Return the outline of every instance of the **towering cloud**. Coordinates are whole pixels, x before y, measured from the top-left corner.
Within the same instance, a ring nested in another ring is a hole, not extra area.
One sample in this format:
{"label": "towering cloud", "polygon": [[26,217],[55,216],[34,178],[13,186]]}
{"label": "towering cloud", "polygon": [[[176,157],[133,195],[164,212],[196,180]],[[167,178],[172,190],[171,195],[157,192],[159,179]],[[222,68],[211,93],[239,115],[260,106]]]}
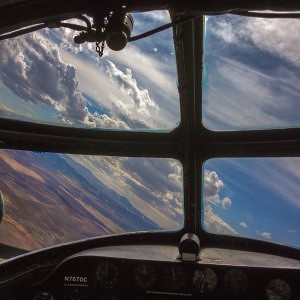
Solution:
{"label": "towering cloud", "polygon": [[221,205],[225,209],[229,209],[231,206],[232,202],[230,198],[228,197],[221,199],[220,194],[221,190],[223,189],[224,185],[223,181],[219,178],[218,174],[214,171],[212,171],[206,170],[204,174],[204,188],[203,193],[204,201],[209,202],[215,205],[223,204]]}
{"label": "towering cloud", "polygon": [[58,49],[54,44],[48,41],[38,33],[34,33],[19,37],[15,39],[2,41],[0,47],[1,78],[4,84],[12,90],[17,95],[26,101],[40,105],[49,105],[57,110],[61,119],[71,123],[78,122],[84,122],[87,115],[86,104],[86,100],[77,89],[78,82],[76,76],[76,71],[75,67],[65,63],[61,60]]}
{"label": "towering cloud", "polygon": [[223,234],[237,235],[239,233],[225,222],[222,218],[218,216],[214,210],[214,207],[218,207],[220,206],[225,210],[229,210],[232,204],[231,198],[227,197],[221,198],[220,193],[224,186],[223,182],[215,171],[205,170],[204,175],[204,187],[203,191],[204,209],[204,225],[205,229],[209,231],[209,232]]}

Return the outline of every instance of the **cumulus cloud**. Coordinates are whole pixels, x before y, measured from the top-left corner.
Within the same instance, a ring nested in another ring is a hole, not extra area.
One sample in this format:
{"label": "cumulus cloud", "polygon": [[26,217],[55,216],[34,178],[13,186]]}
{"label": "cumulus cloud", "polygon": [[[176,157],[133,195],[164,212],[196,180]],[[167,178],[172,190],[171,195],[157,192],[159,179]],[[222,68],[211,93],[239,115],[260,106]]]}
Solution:
{"label": "cumulus cloud", "polygon": [[272,234],[268,232],[265,232],[261,233],[261,236],[265,239],[271,240],[272,238]]}
{"label": "cumulus cloud", "polygon": [[204,199],[208,201],[212,201],[217,204],[221,203],[220,202],[219,192],[223,187],[223,183],[219,178],[216,172],[214,171],[205,171],[204,176]]}
{"label": "cumulus cloud", "polygon": [[244,222],[240,222],[240,226],[244,228],[248,228],[250,226],[248,224]]}
{"label": "cumulus cloud", "polygon": [[228,197],[221,198],[220,193],[224,186],[223,182],[215,171],[205,170],[204,173],[204,186],[203,190],[204,210],[204,226],[207,231],[214,233],[223,234],[236,235],[239,233],[234,229],[221,218],[215,211],[216,208],[221,207],[225,210],[231,209],[232,202],[230,198]]}
{"label": "cumulus cloud", "polygon": [[111,129],[124,129],[128,130],[130,129],[129,125],[125,122],[121,120],[114,117],[109,116],[106,114],[100,114],[97,112],[93,113],[88,112],[88,113],[85,119],[84,124],[86,124],[92,127],[98,128]]}
{"label": "cumulus cloud", "polygon": [[238,232],[218,216],[214,213],[212,208],[210,205],[206,205],[204,211],[204,228],[209,232],[218,234],[233,235],[238,235]]}
{"label": "cumulus cloud", "polygon": [[115,64],[108,60],[108,66],[107,71],[109,76],[118,86],[125,93],[130,96],[134,103],[136,107],[137,112],[144,114],[149,115],[151,109],[158,110],[158,105],[150,98],[148,90],[144,89],[139,89],[137,85],[137,81],[133,78],[132,71],[127,68],[125,72],[123,72],[116,68]]}
{"label": "cumulus cloud", "polygon": [[221,199],[220,194],[221,190],[223,189],[224,185],[223,181],[219,178],[218,174],[214,171],[205,170],[204,175],[204,184],[203,195],[204,201],[212,203],[216,205],[222,204],[223,209],[229,209],[231,206],[232,202],[230,198],[228,197]]}
{"label": "cumulus cloud", "polygon": [[[62,41],[63,49],[61,55],[71,63],[75,64],[77,68],[80,88],[86,94],[92,95],[96,99],[94,91],[99,90],[97,99],[109,110],[113,109],[112,113],[114,118],[121,117],[123,121],[128,117],[134,116],[136,119],[130,121],[131,126],[138,126],[139,122],[142,130],[147,126],[152,129],[172,129],[178,125],[180,121],[180,112],[175,58],[172,54],[174,50],[172,35],[172,30],[167,30],[150,37],[136,42],[129,43],[123,51],[113,51],[105,47],[103,59],[99,59],[92,44],[83,44],[81,48],[74,45],[72,35],[69,31],[62,35],[56,33],[55,38]],[[170,21],[169,15],[167,11],[155,11],[157,12],[138,13],[134,14],[135,25],[133,35],[138,34],[147,30],[151,27],[159,26]],[[142,116],[142,106],[131,107],[127,106],[134,103],[134,93],[139,97],[144,93],[142,98],[150,100],[146,106],[151,107],[151,102],[155,103],[156,109],[152,109],[147,115]],[[130,88],[131,97],[127,96],[129,91],[122,90],[118,84],[121,78],[121,85],[136,81],[136,87]],[[78,65],[78,57],[83,58],[85,62],[92,62],[88,69]],[[108,73],[114,73],[117,77],[108,79]],[[152,49],[157,48],[159,52],[159,56]],[[114,67],[110,64],[113,63]]]}
{"label": "cumulus cloud", "polygon": [[225,197],[222,201],[222,207],[225,209],[229,209],[231,207],[232,201],[227,197]]}
{"label": "cumulus cloud", "polygon": [[71,65],[63,63],[60,58],[58,48],[50,42],[46,40],[38,33],[33,33],[14,39],[2,41],[0,55],[1,71],[1,78],[4,84],[20,97],[25,100],[40,105],[49,105],[59,111],[61,118],[73,122],[83,122],[87,114],[86,108],[86,100],[77,89],[78,82],[76,76],[76,69]]}
{"label": "cumulus cloud", "polygon": [[[147,51],[148,46],[143,43],[130,43],[123,51],[119,52],[111,51],[107,47],[101,61],[95,53],[95,49],[89,47],[90,44],[84,44],[83,49],[79,55],[73,55],[77,53],[72,45],[71,37],[66,38],[59,35],[58,38],[64,38],[63,44],[66,45],[61,52],[61,56],[67,61],[77,66],[80,90],[94,99],[111,112],[111,117],[117,120],[119,119],[126,123],[130,128],[139,129],[173,129],[180,122],[180,115],[179,100],[176,79],[176,66],[175,61],[161,61],[162,54],[153,56],[153,51]],[[164,39],[163,44],[172,45],[172,37],[169,32],[168,37]],[[155,34],[155,38],[148,39],[152,45],[157,38]]]}

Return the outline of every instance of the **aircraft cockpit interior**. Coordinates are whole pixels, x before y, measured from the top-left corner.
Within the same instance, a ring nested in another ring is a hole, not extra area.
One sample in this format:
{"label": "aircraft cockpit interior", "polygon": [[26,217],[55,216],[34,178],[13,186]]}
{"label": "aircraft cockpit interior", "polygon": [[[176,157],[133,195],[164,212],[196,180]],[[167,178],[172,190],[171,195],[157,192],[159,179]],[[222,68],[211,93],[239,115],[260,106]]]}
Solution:
{"label": "aircraft cockpit interior", "polygon": [[290,0],[184,0],[114,0],[110,1],[88,0],[1,0],[0,8],[0,300],[199,300],[203,299],[284,300],[300,299],[300,53],[300,3]]}

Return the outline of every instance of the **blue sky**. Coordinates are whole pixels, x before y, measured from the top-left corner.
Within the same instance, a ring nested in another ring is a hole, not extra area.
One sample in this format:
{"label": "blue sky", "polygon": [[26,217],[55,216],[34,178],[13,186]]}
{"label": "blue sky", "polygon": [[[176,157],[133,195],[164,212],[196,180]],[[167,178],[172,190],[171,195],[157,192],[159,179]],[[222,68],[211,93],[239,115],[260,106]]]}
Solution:
{"label": "blue sky", "polygon": [[[299,53],[300,43],[298,36],[300,25],[299,20],[248,18],[230,15],[222,15],[206,18],[203,93],[203,123],[208,128],[216,131],[286,128],[300,125],[299,111],[300,107],[299,95],[300,59]],[[203,225],[209,232],[243,236],[284,244],[300,248],[300,226],[299,222],[300,202],[299,196],[300,158],[254,158],[242,159],[234,158],[209,160],[204,167],[204,181],[203,207],[205,219]]]}
{"label": "blue sky", "polygon": [[229,130],[275,128],[299,126],[300,122],[299,112],[300,106],[299,96],[300,92],[299,78],[300,74],[300,61],[299,52],[300,42],[297,38],[300,27],[299,20],[248,18],[230,15],[222,15],[207,18],[206,23],[204,80],[203,89],[203,123],[209,128],[215,130]]}
{"label": "blue sky", "polygon": [[[300,248],[300,244],[299,240],[300,230],[299,218],[300,206],[299,194],[300,192],[299,182],[300,176],[300,158],[220,158],[207,161],[204,166],[204,172],[206,180],[204,184],[204,205],[207,219],[203,221],[207,231],[214,233],[222,233],[232,235],[244,236],[292,246]],[[219,227],[214,226],[213,219],[219,217]]]}

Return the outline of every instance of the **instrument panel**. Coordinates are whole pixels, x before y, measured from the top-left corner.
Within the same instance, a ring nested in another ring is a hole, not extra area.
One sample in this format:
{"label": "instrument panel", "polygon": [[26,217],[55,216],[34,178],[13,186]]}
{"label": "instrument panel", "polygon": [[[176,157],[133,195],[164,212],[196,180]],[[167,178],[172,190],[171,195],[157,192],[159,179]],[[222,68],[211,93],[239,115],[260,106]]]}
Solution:
{"label": "instrument panel", "polygon": [[[200,260],[195,262],[183,262],[179,259],[177,248],[172,246],[159,246],[155,245],[132,246],[121,246],[105,247],[82,252],[68,258],[62,262],[45,278],[39,284],[28,286],[20,292],[18,296],[11,299],[53,300],[81,299],[110,300],[133,299],[245,299],[257,299],[278,300],[299,299],[300,295],[299,289],[300,277],[299,262],[269,255],[227,250],[203,251],[200,256]],[[241,262],[232,265],[232,260]],[[247,266],[242,262],[247,261]]]}

